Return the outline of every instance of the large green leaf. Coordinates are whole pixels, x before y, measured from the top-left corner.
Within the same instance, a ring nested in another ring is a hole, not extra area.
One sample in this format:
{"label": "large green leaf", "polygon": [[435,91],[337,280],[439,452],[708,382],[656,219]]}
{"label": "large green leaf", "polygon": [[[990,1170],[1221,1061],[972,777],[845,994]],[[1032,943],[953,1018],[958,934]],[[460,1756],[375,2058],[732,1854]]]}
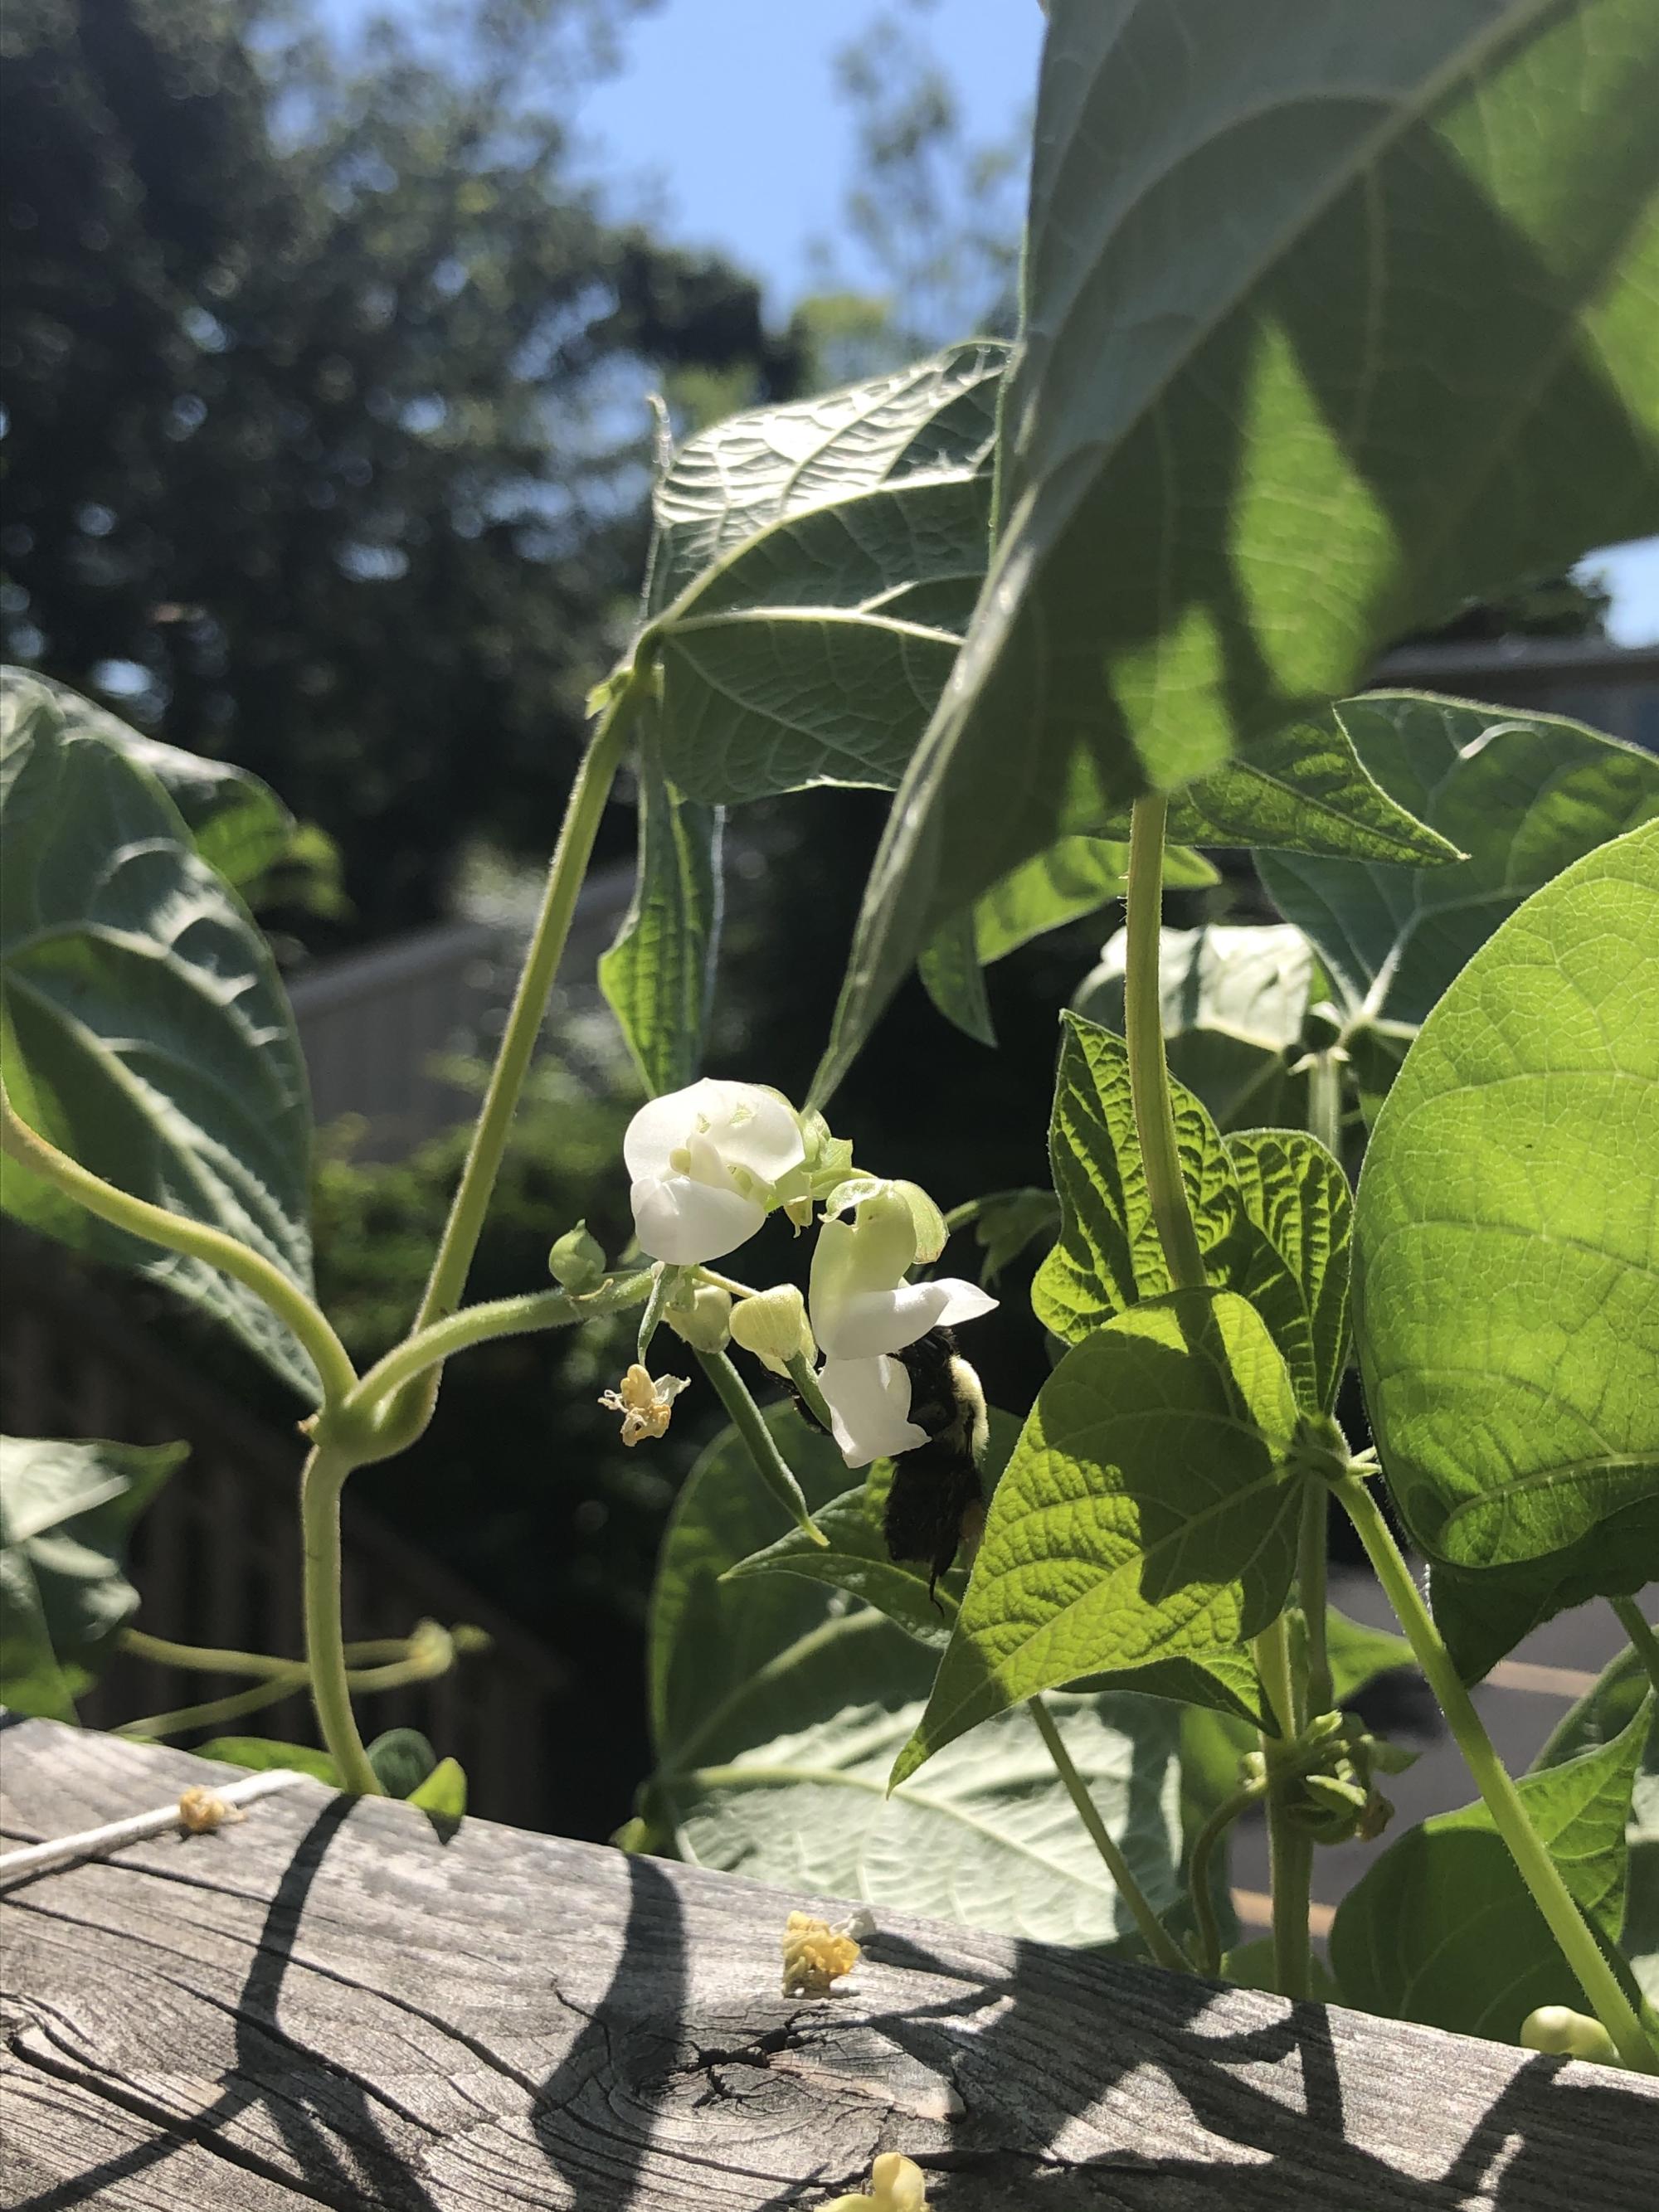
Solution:
{"label": "large green leaf", "polygon": [[[922,1785],[885,1795],[891,1759],[920,1717],[935,1655],[845,1592],[787,1573],[720,1578],[768,1536],[775,1517],[751,1480],[739,1443],[729,1431],[706,1452],[682,1492],[661,1555],[650,1632],[653,1719],[660,1765],[643,1799],[653,1843],[697,1862],[763,1878],[1059,1942],[1101,1942],[1126,1935],[1131,1926],[1026,1715],[1012,1715],[945,1755]],[[1178,1846],[1177,1708],[1154,1699],[1125,1696],[1055,1700],[1066,1747],[1148,1893],[1160,1907],[1176,1901]],[[847,1478],[836,1449],[783,1407],[767,1415],[809,1498],[818,1507]]]}
{"label": "large green leaf", "polygon": [[[1079,835],[1063,838],[994,884],[974,908],[975,944],[980,961],[988,966],[1034,938],[1097,910],[1109,900],[1121,896],[1126,889],[1128,857],[1127,842]],[[1218,871],[1201,855],[1179,845],[1170,845],[1164,854],[1163,880],[1165,888],[1202,889],[1218,881]]]}
{"label": "large green leaf", "polygon": [[[1397,1839],[1372,1864],[1336,1909],[1329,1954],[1344,2002],[1377,2014],[1513,2043],[1528,2012],[1552,2002],[1593,2009],[1558,1949],[1483,1803],[1433,1817]],[[1616,1943],[1626,1909],[1628,1820],[1633,1784],[1653,1714],[1650,1701],[1617,1736],[1569,1761],[1521,1778],[1516,1785],[1530,1820],[1587,1920],[1608,1943]]]}
{"label": "large green leaf", "polygon": [[825,783],[896,786],[953,664],[985,568],[994,393],[1005,349],[977,345],[954,349],[915,369],[817,400],[735,418],[693,440],[671,464],[655,494],[659,534],[636,658],[653,659],[662,672],[664,768],[679,789],[709,804],[731,803]]}
{"label": "large green leaf", "polygon": [[104,1443],[21,1439],[0,1437],[0,1703],[15,1711],[74,1722],[74,1698],[93,1681],[110,1640],[138,1607],[138,1595],[122,1571],[130,1527],[188,1452],[184,1443],[143,1447]]}
{"label": "large green leaf", "polygon": [[957,1027],[981,1044],[994,1046],[996,1039],[980,958],[975,941],[975,917],[965,909],[949,918],[921,950],[917,963],[919,977],[935,1007]]}
{"label": "large green leaf", "polygon": [[[1050,1135],[1051,1164],[1062,1213],[1060,1239],[1036,1272],[1031,1296],[1038,1320],[1065,1341],[1075,1345],[1110,1316],[1171,1288],[1170,1279],[1149,1198],[1131,1097],[1127,1048],[1122,1038],[1069,1013],[1062,1017],[1062,1042]],[[1319,1385],[1305,1295],[1269,1232],[1248,1210],[1231,1160],[1203,1105],[1177,1083],[1171,1097],[1183,1177],[1210,1282],[1249,1297],[1267,1322],[1310,1407],[1319,1402]]]}
{"label": "large green leaf", "polygon": [[647,1090],[655,1095],[685,1086],[698,1075],[719,933],[720,812],[681,796],[662,773],[654,705],[646,710],[637,770],[636,877],[633,899],[614,943],[598,962],[599,980]]}
{"label": "large green leaf", "polygon": [[1523,899],[1589,850],[1659,813],[1659,760],[1564,719],[1423,695],[1380,693],[1344,702],[1340,710],[1365,766],[1397,799],[1449,838],[1468,857],[1452,866],[1426,870],[1276,852],[1258,853],[1257,866],[1275,902],[1316,945],[1352,1029],[1352,1050],[1376,1045],[1359,1071],[1376,1066],[1375,1091],[1384,1090],[1408,1038],[1469,958]]}
{"label": "large green leaf", "polygon": [[[1212,924],[1191,931],[1164,929],[1160,940],[1160,1000],[1167,1056],[1171,1074],[1201,1100],[1221,1130],[1261,1126],[1302,1127],[1307,1115],[1307,1076],[1291,1072],[1302,1057],[1303,1028],[1319,972],[1311,945],[1300,930],[1291,927]],[[1100,962],[1079,988],[1073,1002],[1078,1012],[1121,1034],[1127,932],[1120,930],[1104,945]]]}
{"label": "large green leaf", "polygon": [[[1645,1747],[1634,1778],[1626,1838],[1628,1855],[1626,1906],[1619,1945],[1645,1998],[1659,2007],[1659,1719],[1649,1729]],[[1563,1717],[1534,1761],[1534,1771],[1544,1771],[1609,1741],[1628,1725],[1646,1698],[1650,1680],[1641,1656],[1628,1644],[1603,1670],[1595,1686]]]}
{"label": "large green leaf", "polygon": [[1293,1572],[1301,1491],[1285,1465],[1298,1418],[1289,1373],[1261,1317],[1236,1294],[1179,1291],[1121,1314],[1068,1353],[1043,1387],[992,1503],[965,1599],[924,1717],[894,1771],[900,1782],[955,1738],[1036,1692],[1094,1674],[1237,1649],[1279,1615]]}
{"label": "large green leaf", "polygon": [[1137,793],[1195,784],[1356,686],[1382,646],[1509,576],[1567,563],[1588,545],[1651,531],[1659,501],[1659,377],[1650,320],[1656,246],[1648,205],[1659,166],[1659,21],[1649,0],[1417,0],[1360,11],[1329,0],[1283,0],[1270,24],[1232,0],[1196,0],[1179,11],[1118,0],[1053,0],[1039,94],[1025,261],[1024,341],[1005,396],[998,551],[950,685],[911,764],[872,875],[834,1042],[814,1088],[824,1098],[936,921],[1064,833],[1106,830]]}
{"label": "large green leaf", "polygon": [[[125,754],[156,777],[177,808],[203,860],[246,896],[252,894],[273,865],[287,856],[294,844],[298,827],[285,805],[257,777],[234,764],[185,751],[133,730],[112,714],[53,679],[12,667],[0,668],[0,696],[43,686],[58,703],[68,727],[84,731]],[[27,696],[20,696],[18,712],[27,711]]]}
{"label": "large green leaf", "polygon": [[1561,1550],[1512,1565],[1468,1568],[1434,1559],[1429,1568],[1429,1595],[1437,1626],[1464,1681],[1476,1682],[1536,1628],[1562,1613],[1596,1597],[1635,1595],[1659,1574],[1659,1497],[1624,1508]]}
{"label": "large green leaf", "polygon": [[[150,774],[91,723],[69,720],[58,699],[43,687],[20,683],[0,702],[0,805],[6,860],[0,892],[0,979],[7,1084],[21,1119],[86,1167],[135,1195],[232,1234],[310,1291],[311,1260],[307,1222],[311,1124],[305,1073],[289,1009],[268,949],[238,899],[199,858],[178,810]],[[308,1358],[261,1301],[202,1262],[171,1253],[98,1221],[23,1167],[7,1163],[6,1210],[76,1249],[161,1282],[229,1326],[284,1379],[314,1399],[317,1382]]]}
{"label": "large green leaf", "polygon": [[1610,1591],[1628,1589],[1631,1565],[1611,1517],[1659,1504],[1659,822],[1595,850],[1525,902],[1473,958],[1424,1025],[1380,1114],[1360,1183],[1356,1214],[1356,1328],[1372,1427],[1394,1495],[1417,1541],[1451,1565],[1480,1569],[1543,1559],[1601,1534],[1575,1565]]}

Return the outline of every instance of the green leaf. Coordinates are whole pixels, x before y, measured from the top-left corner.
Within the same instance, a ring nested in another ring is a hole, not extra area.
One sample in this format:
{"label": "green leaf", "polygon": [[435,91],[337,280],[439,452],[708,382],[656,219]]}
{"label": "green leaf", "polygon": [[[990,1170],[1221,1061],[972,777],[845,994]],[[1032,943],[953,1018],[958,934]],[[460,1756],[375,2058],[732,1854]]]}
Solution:
{"label": "green leaf", "polygon": [[[289,1006],[268,949],[240,902],[197,855],[182,817],[152,775],[92,726],[71,721],[44,687],[20,682],[0,701],[0,805],[8,854],[0,905],[0,1003],[8,1085],[19,1116],[76,1161],[124,1190],[237,1237],[310,1291],[311,1257],[307,1219],[311,1130],[305,1072]],[[260,1300],[203,1263],[162,1249],[95,1219],[26,1168],[7,1163],[6,1210],[76,1249],[163,1283],[227,1325],[287,1382],[314,1401],[318,1390],[310,1360]]]}
{"label": "green leaf", "polygon": [[447,1757],[437,1762],[425,1778],[407,1794],[407,1802],[441,1820],[459,1820],[466,1811],[467,1784],[465,1771],[455,1759]]}
{"label": "green leaf", "polygon": [[932,1004],[951,1023],[977,1042],[994,1048],[996,1039],[974,936],[973,917],[964,910],[949,918],[923,948],[918,960],[918,973]]}
{"label": "green leaf", "polygon": [[1659,1499],[1650,1499],[1614,1513],[1572,1544],[1544,1557],[1513,1565],[1464,1568],[1436,1559],[1429,1564],[1429,1595],[1437,1625],[1463,1681],[1476,1683],[1539,1626],[1597,1596],[1634,1595],[1652,1580],[1659,1554]]}
{"label": "green leaf", "polygon": [[1306,1402],[1328,1412],[1334,1404],[1347,1358],[1352,1207],[1346,1176],[1337,1160],[1314,1137],[1296,1129],[1256,1129],[1230,1135],[1224,1142],[1249,1218],[1267,1236],[1300,1292],[1310,1332],[1311,1370],[1304,1371],[1291,1356],[1288,1331],[1276,1331]]}
{"label": "green leaf", "polygon": [[1053,0],[1040,87],[1025,259],[1025,339],[1004,394],[998,551],[950,686],[912,762],[872,872],[832,1045],[812,1089],[821,1106],[936,921],[1067,831],[1108,830],[1138,793],[1194,785],[1355,688],[1387,641],[1437,621],[1501,577],[1564,568],[1587,546],[1650,531],[1658,475],[1646,201],[1659,160],[1649,120],[1659,99],[1659,28],[1650,0],[1465,0],[1448,8],[1334,9],[1328,0],[1289,0],[1265,37],[1255,11],[1209,0],[1182,11]]}
{"label": "green leaf", "polygon": [[122,1571],[130,1528],[189,1451],[183,1443],[143,1448],[118,1443],[5,1438],[0,1440],[0,1702],[15,1711],[74,1723],[74,1698],[94,1681],[112,1639],[138,1607],[138,1594]]}
{"label": "green leaf", "polygon": [[1059,1231],[1060,1208],[1053,1192],[1033,1187],[990,1194],[979,1200],[974,1225],[975,1241],[984,1252],[979,1278],[986,1285],[995,1282],[1001,1272],[1034,1240],[1051,1237]]}
{"label": "green leaf", "polygon": [[654,1096],[688,1085],[699,1073],[719,932],[719,870],[721,820],[719,811],[687,799],[662,775],[655,706],[643,710],[638,774],[636,879],[632,901],[614,943],[598,962],[599,981],[647,1090]]}
{"label": "green leaf", "polygon": [[[1104,1320],[1170,1288],[1170,1279],[1147,1193],[1131,1096],[1127,1048],[1121,1036],[1066,1014],[1049,1142],[1054,1185],[1061,1206],[1061,1237],[1033,1280],[1032,1300],[1039,1322],[1067,1343],[1081,1342]],[[1178,1084],[1171,1084],[1172,1103],[1183,1176],[1207,1273],[1214,1286],[1237,1291],[1259,1306],[1311,1407],[1317,1402],[1316,1370],[1305,1297],[1266,1230],[1249,1216],[1231,1160],[1204,1107]]]}
{"label": "green leaf", "polygon": [[1392,794],[1468,854],[1461,863],[1429,871],[1260,852],[1257,867],[1277,906],[1316,944],[1358,1037],[1348,1040],[1378,1094],[1386,1089],[1410,1036],[1468,961],[1525,898],[1586,853],[1659,813],[1659,763],[1650,755],[1561,718],[1413,693],[1378,694],[1344,702],[1340,710],[1365,766]]}
{"label": "green leaf", "polygon": [[[787,1575],[758,1578],[738,1596],[718,1585],[726,1570],[771,1541],[778,1520],[773,1499],[755,1480],[751,1459],[736,1431],[726,1428],[697,1460],[672,1512],[659,1558],[651,1606],[647,1671],[652,1736],[659,1761],[680,1752],[727,1701],[741,1694],[799,1639],[821,1627],[830,1614],[830,1593]],[[810,1507],[817,1512],[846,1488],[848,1470],[831,1439],[804,1421],[790,1401],[766,1408],[765,1419]]]}
{"label": "green leaf", "polygon": [[[1031,939],[1094,912],[1125,891],[1128,861],[1127,842],[1087,836],[1065,836],[1001,878],[974,905],[975,934],[980,963],[988,966]],[[1201,854],[1172,843],[1165,848],[1163,879],[1165,889],[1202,889],[1220,880],[1217,871]]]}
{"label": "green leaf", "polygon": [[992,452],[999,383],[1008,349],[994,343],[978,341],[954,347],[902,371],[799,402],[730,416],[689,440],[671,459],[653,495],[656,529],[646,600],[649,616],[659,617],[726,559],[782,520],[916,476],[986,467]]}
{"label": "green leaf", "polygon": [[407,1800],[437,1769],[436,1754],[426,1736],[412,1728],[400,1727],[384,1732],[366,1747],[369,1764],[389,1796]]}
{"label": "green leaf", "polygon": [[895,787],[951,672],[986,565],[994,397],[1006,349],[977,345],[954,349],[912,371],[792,408],[768,410],[720,424],[682,450],[657,490],[659,538],[649,588],[650,617],[635,652],[661,668],[665,770],[689,796],[719,805],[826,783]]}
{"label": "green leaf", "polygon": [[[641,1832],[695,1863],[1053,1941],[1103,1942],[1127,1934],[1131,1923],[1073,1812],[1028,1716],[1011,1715],[945,1754],[923,1786],[885,1795],[891,1759],[918,1720],[935,1665],[933,1652],[839,1590],[787,1572],[720,1579],[770,1534],[764,1497],[754,1497],[740,1443],[730,1431],[706,1451],[681,1493],[661,1554],[651,1625],[650,1682],[659,1770],[643,1795]],[[1153,1699],[1124,1697],[1055,1700],[1061,1733],[1111,1827],[1158,1905],[1177,1897],[1178,1710]],[[819,1509],[847,1480],[838,1451],[784,1405],[767,1414],[809,1498]]]}
{"label": "green leaf", "polygon": [[1459,848],[1393,797],[1357,751],[1347,718],[1353,702],[1343,702],[1255,738],[1236,760],[1177,794],[1170,803],[1166,832],[1193,843],[1264,848],[1433,869],[1459,860]]}
{"label": "green leaf", "polygon": [[[1634,1778],[1626,1840],[1628,1853],[1626,1909],[1619,1939],[1621,1950],[1645,1999],[1659,2005],[1659,1720],[1650,1726],[1642,1759]],[[1573,1706],[1555,1729],[1534,1764],[1534,1771],[1544,1771],[1609,1741],[1628,1726],[1644,1700],[1650,1682],[1645,1668],[1633,1648],[1628,1645],[1605,1668],[1593,1689]]]}
{"label": "green leaf", "polygon": [[1327,1646],[1336,1704],[1343,1705],[1380,1674],[1402,1668],[1413,1668],[1416,1664],[1409,1643],[1402,1637],[1357,1622],[1332,1605],[1327,1610]]}
{"label": "green leaf", "polygon": [[[1528,2013],[1547,2002],[1593,2010],[1559,1951],[1483,1803],[1433,1817],[1402,1836],[1381,1854],[1339,1905],[1330,1935],[1330,1958],[1345,2002],[1376,2014],[1513,2043]],[[1626,1894],[1626,1831],[1632,1788],[1653,1712],[1650,1701],[1617,1736],[1575,1759],[1519,1779],[1516,1785],[1529,1818],[1591,1928],[1609,1945],[1617,1942]]]}
{"label": "green leaf", "polygon": [[1261,1319],[1243,1298],[1226,1291],[1178,1291],[1120,1315],[1068,1353],[1043,1387],[992,1503],[965,1600],[923,1719],[894,1771],[900,1782],[952,1740],[1036,1692],[1092,1674],[1237,1649],[1282,1610],[1293,1571],[1301,1491],[1284,1466],[1298,1419],[1289,1374]]}
{"label": "green leaf", "polygon": [[283,802],[257,777],[234,764],[190,753],[137,732],[111,713],[51,678],[12,667],[0,668],[0,699],[17,690],[19,712],[28,711],[27,690],[44,689],[62,711],[66,727],[84,732],[132,759],[161,783],[189,829],[196,851],[209,866],[245,896],[251,894],[274,865],[289,855],[300,828]]}
{"label": "green leaf", "polygon": [[1431,1555],[1466,1567],[1509,1566],[1564,1552],[1600,1530],[1601,1540],[1575,1563],[1603,1589],[1628,1589],[1629,1565],[1609,1516],[1659,1503],[1659,822],[1595,850],[1525,902],[1475,955],[1425,1023],[1378,1118],[1359,1187],[1356,1225],[1356,1328],[1370,1419],[1391,1489],[1413,1537]]}
{"label": "green leaf", "polygon": [[[1160,937],[1160,1003],[1167,1057],[1171,1074],[1201,1100],[1220,1129],[1304,1126],[1307,1111],[1306,1079],[1290,1071],[1301,1054],[1304,1020],[1319,978],[1312,948],[1300,930],[1287,925],[1242,926],[1214,924],[1190,931],[1164,929]],[[1079,988],[1073,1004],[1079,1014],[1122,1034],[1127,933],[1120,930],[1105,944],[1099,963]]]}
{"label": "green leaf", "polygon": [[313,1747],[260,1737],[230,1735],[216,1738],[197,1747],[195,1756],[258,1771],[289,1768],[311,1777],[336,1790],[341,1786],[337,1769],[329,1754]]}

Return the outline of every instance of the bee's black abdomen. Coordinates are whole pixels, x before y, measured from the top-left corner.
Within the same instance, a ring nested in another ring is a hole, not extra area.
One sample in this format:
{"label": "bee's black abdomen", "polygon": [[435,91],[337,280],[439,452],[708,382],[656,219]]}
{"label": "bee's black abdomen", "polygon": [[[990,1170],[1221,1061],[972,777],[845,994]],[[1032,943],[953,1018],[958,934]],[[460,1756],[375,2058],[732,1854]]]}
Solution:
{"label": "bee's black abdomen", "polygon": [[895,1458],[883,1529],[890,1558],[896,1562],[927,1565],[931,1586],[951,1566],[962,1541],[964,1514],[983,1499],[976,1455],[982,1443],[983,1405],[972,1370],[957,1356],[954,1338],[946,1328],[933,1331],[898,1354],[912,1377],[910,1419],[927,1432],[927,1441]]}

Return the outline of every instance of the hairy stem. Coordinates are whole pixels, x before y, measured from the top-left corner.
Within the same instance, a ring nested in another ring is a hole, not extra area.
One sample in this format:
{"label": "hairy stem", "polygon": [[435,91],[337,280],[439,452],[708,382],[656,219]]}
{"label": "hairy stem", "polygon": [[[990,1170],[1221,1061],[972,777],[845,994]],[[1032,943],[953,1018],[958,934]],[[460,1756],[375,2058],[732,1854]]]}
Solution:
{"label": "hairy stem", "polygon": [[1202,1288],[1207,1279],[1182,1172],[1166,1060],[1161,1010],[1159,963],[1162,913],[1162,879],[1167,801],[1148,795],[1133,803],[1127,886],[1125,1030],[1133,1105],[1148,1196],[1172,1285],[1176,1289]]}
{"label": "hairy stem", "polygon": [[50,1182],[94,1216],[145,1241],[202,1261],[249,1288],[282,1321],[309,1354],[321,1380],[325,1406],[343,1398],[357,1380],[350,1358],[325,1316],[300,1287],[273,1262],[226,1232],[175,1214],[118,1188],[78,1164],[17,1118],[0,1084],[0,1151]]}
{"label": "hairy stem", "polygon": [[343,1789],[360,1796],[385,1794],[368,1759],[353,1712],[342,1625],[340,1496],[353,1462],[339,1452],[319,1444],[310,1453],[301,1478],[305,1637],[313,1703],[325,1747],[334,1759]]}
{"label": "hairy stem", "polygon": [[453,1314],[462,1295],[568,935],[579,890],[586,874],[600,819],[620,762],[638,692],[631,684],[608,705],[595,729],[570,794],[540,908],[464,1167],[414,1326],[417,1332]]}
{"label": "hairy stem", "polygon": [[585,1321],[645,1302],[653,1284],[651,1269],[613,1275],[592,1291],[577,1297],[558,1290],[531,1293],[466,1308],[408,1337],[366,1373],[348,1400],[348,1411],[369,1411],[427,1370],[462,1350],[510,1335],[532,1333]]}
{"label": "hairy stem", "polygon": [[1334,1486],[1444,1714],[1491,1816],[1565,1960],[1628,2068],[1659,2075],[1659,2056],[1532,1824],[1516,1786],[1501,1763],[1375,1498],[1352,1470]]}
{"label": "hairy stem", "polygon": [[1267,1814],[1275,1978],[1279,1993],[1290,1998],[1305,1997],[1310,1990],[1311,1954],[1309,1926],[1312,1869],[1312,1839],[1289,1817],[1285,1792],[1295,1778],[1285,1757],[1296,1742],[1303,1717],[1303,1704],[1294,1679],[1286,1620],[1282,1614],[1254,1641],[1253,1651],[1263,1687],[1279,1732],[1276,1738],[1263,1733],[1258,1741],[1267,1766]]}
{"label": "hairy stem", "polygon": [[1609,1600],[1613,1609],[1644,1665],[1656,1689],[1659,1691],[1659,1637],[1644,1618],[1633,1598],[1615,1597]]}
{"label": "hairy stem", "polygon": [[1335,1697],[1328,1653],[1327,1577],[1328,1538],[1328,1497],[1323,1483],[1309,1481],[1304,1493],[1298,1538],[1298,1591],[1306,1626],[1306,1675],[1302,1717],[1304,1722],[1331,1710]]}
{"label": "hairy stem", "polygon": [[1172,1972],[1192,1973],[1193,1966],[1161,1922],[1120,1848],[1109,1834],[1099,1810],[1070,1757],[1055,1722],[1042,1694],[1036,1694],[1028,1700],[1029,1709],[1060,1778],[1111,1877],[1115,1888],[1128,1906],[1155,1961]]}
{"label": "hairy stem", "polygon": [[763,1483],[800,1528],[822,1547],[829,1541],[812,1522],[805,1498],[745,1382],[725,1352],[697,1352],[696,1356],[748,1450],[752,1462]]}
{"label": "hairy stem", "polygon": [[1223,1948],[1211,1890],[1210,1867],[1215,1850],[1232,1824],[1265,1794],[1266,1780],[1248,1781],[1219,1804],[1206,1821],[1194,1844],[1188,1875],[1190,1897],[1197,1929],[1200,1971],[1212,1977],[1220,1974]]}

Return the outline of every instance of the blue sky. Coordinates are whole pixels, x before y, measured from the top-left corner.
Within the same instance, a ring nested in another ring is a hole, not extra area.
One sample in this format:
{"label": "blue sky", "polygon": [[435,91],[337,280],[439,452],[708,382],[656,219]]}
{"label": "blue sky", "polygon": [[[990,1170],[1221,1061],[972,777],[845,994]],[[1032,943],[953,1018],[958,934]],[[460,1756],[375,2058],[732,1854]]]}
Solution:
{"label": "blue sky", "polygon": [[1002,139],[1033,99],[1043,21],[1037,0],[932,0],[932,4],[875,0],[667,0],[640,19],[627,37],[623,73],[592,91],[577,112],[578,125],[593,143],[592,167],[608,179],[618,208],[651,210],[678,241],[721,247],[765,279],[770,308],[782,314],[812,283],[810,241],[841,233],[843,197],[854,175],[853,123],[836,92],[834,56],[883,15],[893,15],[934,47],[953,76],[970,136]]}

